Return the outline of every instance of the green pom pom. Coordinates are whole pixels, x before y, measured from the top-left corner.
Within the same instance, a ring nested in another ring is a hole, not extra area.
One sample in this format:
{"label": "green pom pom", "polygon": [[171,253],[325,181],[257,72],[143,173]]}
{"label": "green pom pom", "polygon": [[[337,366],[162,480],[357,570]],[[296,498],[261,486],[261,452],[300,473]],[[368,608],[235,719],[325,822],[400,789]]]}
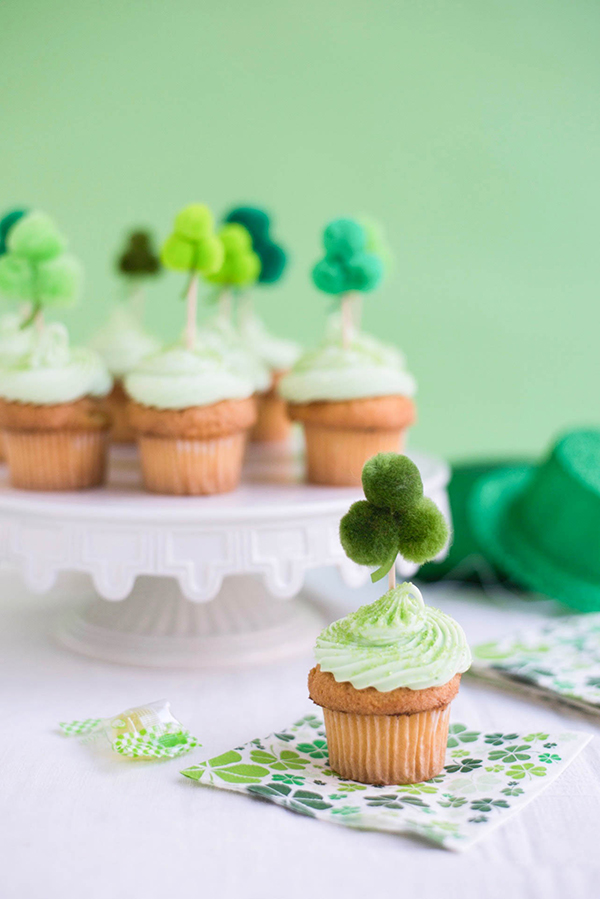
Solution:
{"label": "green pom pom", "polygon": [[7,241],[8,235],[13,226],[26,214],[28,210],[16,209],[5,214],[0,220],[0,256],[7,252]]}
{"label": "green pom pom", "polygon": [[20,218],[10,230],[7,242],[9,251],[35,262],[50,259],[62,253],[66,246],[66,242],[48,215],[42,212],[32,212]]}
{"label": "green pom pom", "polygon": [[230,223],[223,226],[219,234],[224,250],[224,259],[221,267],[207,279],[214,283],[240,287],[251,283],[256,280],[260,271],[260,260],[257,254],[252,250],[252,240],[248,231],[241,225],[237,223]]}
{"label": "green pom pom", "polygon": [[423,497],[423,488],[422,481],[418,468],[407,456],[390,452],[377,454],[368,460],[363,467],[362,474],[362,485],[367,500],[375,506],[398,512],[403,512],[415,505]]}
{"label": "green pom pom", "polygon": [[162,246],[160,253],[161,263],[167,268],[177,271],[188,271],[192,270],[195,257],[195,248],[193,244],[175,234],[171,234],[167,239]]}
{"label": "green pom pom", "polygon": [[177,271],[202,272],[206,277],[219,270],[223,263],[225,251],[222,243],[212,232],[212,215],[208,207],[201,204],[191,204],[180,211],[176,218],[174,231],[166,240],[161,249],[160,258],[165,267]]}
{"label": "green pom pom", "polygon": [[129,235],[126,246],[118,261],[118,268],[120,272],[128,276],[150,276],[158,273],[160,269],[160,262],[153,248],[150,234],[145,231],[134,231]]}
{"label": "green pom pom", "polygon": [[353,504],[340,521],[340,539],[344,550],[350,559],[361,565],[378,566],[391,557],[395,557],[398,551],[398,526],[392,514],[388,511],[375,507],[364,499]]}
{"label": "green pom pom", "polygon": [[12,299],[26,301],[31,299],[33,292],[33,268],[27,260],[21,257],[9,253],[0,257],[0,291]]}
{"label": "green pom pom", "polygon": [[81,286],[83,274],[81,264],[73,257],[66,254],[39,264],[37,275],[37,289],[40,302],[45,306],[67,306],[72,304],[77,300]]}
{"label": "green pom pom", "polygon": [[316,287],[323,292],[332,295],[338,295],[347,291],[347,280],[345,267],[336,260],[331,260],[325,258],[316,263],[312,271],[312,280]]}
{"label": "green pom pom", "polygon": [[444,517],[433,501],[426,497],[422,497],[413,507],[402,514],[400,531],[398,544],[400,552],[407,561],[422,564],[434,558],[445,546],[449,536],[449,529]]}
{"label": "green pom pom", "polygon": [[359,223],[351,219],[336,219],[324,229],[323,240],[326,255],[312,269],[312,280],[317,288],[331,295],[338,295],[353,291],[367,292],[378,286],[383,274],[383,265],[380,259],[374,254],[366,251],[366,233]]}
{"label": "green pom pom", "polygon": [[191,241],[197,241],[210,235],[213,230],[213,217],[209,208],[203,204],[190,204],[179,212],[176,217],[174,230],[176,234],[185,239]]}
{"label": "green pom pom", "polygon": [[232,208],[225,218],[225,221],[229,223],[237,223],[241,225],[248,231],[251,236],[253,245],[257,242],[262,242],[267,240],[269,236],[270,222],[270,218],[267,212],[261,208],[246,206]]}
{"label": "green pom pom", "polygon": [[328,224],[323,233],[323,244],[328,257],[350,260],[354,255],[363,251],[366,245],[366,233],[360,224],[352,219],[340,218]]}
{"label": "green pom pom", "polygon": [[360,217],[360,223],[365,231],[367,240],[366,245],[366,250],[375,255],[382,261],[384,276],[387,276],[393,270],[394,264],[394,255],[386,235],[385,230],[381,224],[374,219],[367,217]]}
{"label": "green pom pom", "polygon": [[370,253],[362,252],[352,257],[346,267],[349,290],[365,292],[373,290],[380,282],[383,276],[383,265],[380,259],[376,256]]}
{"label": "green pom pom", "polygon": [[271,224],[269,215],[265,210],[255,207],[236,207],[227,214],[225,221],[241,224],[251,235],[253,249],[260,259],[260,273],[257,280],[261,283],[275,283],[282,275],[286,265],[287,257],[284,249],[273,241],[269,234]]}

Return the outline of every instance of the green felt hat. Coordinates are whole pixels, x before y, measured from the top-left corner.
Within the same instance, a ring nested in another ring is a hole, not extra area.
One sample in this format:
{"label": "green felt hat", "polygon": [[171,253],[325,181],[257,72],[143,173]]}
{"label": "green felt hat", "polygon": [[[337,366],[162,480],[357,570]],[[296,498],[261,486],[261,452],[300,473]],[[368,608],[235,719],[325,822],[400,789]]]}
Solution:
{"label": "green felt hat", "polygon": [[547,457],[539,464],[504,469],[484,478],[476,485],[471,498],[470,510],[472,527],[484,553],[519,584],[531,590],[548,595],[582,611],[600,611],[600,431],[591,429],[570,432],[558,440]]}

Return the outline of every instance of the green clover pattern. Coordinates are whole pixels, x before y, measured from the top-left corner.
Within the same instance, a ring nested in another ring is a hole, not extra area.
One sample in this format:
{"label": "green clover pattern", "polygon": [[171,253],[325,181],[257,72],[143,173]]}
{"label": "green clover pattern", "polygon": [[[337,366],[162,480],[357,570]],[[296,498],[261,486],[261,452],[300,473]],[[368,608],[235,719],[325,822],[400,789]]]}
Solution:
{"label": "green clover pattern", "polygon": [[[600,612],[583,615],[567,616],[552,620],[545,625],[532,628],[475,647],[472,673],[517,690],[520,681],[552,695],[566,703],[580,707],[582,703],[596,712],[600,710]],[[494,738],[499,746],[508,741],[514,742],[516,735],[490,734],[490,741]],[[543,742],[549,735],[537,733],[537,739]],[[525,741],[536,734],[523,737]]]}
{"label": "green clover pattern", "polygon": [[525,734],[496,732],[485,733],[461,724],[452,724],[448,740],[448,763],[443,773],[425,783],[400,786],[377,786],[361,784],[341,778],[329,768],[324,724],[316,715],[308,715],[287,728],[263,739],[257,739],[186,769],[181,773],[201,784],[237,791],[281,806],[296,813],[350,827],[412,833],[442,847],[464,850],[488,831],[490,826],[500,823],[538,792],[565,767],[590,738],[586,735],[569,732],[556,735],[537,733]]}

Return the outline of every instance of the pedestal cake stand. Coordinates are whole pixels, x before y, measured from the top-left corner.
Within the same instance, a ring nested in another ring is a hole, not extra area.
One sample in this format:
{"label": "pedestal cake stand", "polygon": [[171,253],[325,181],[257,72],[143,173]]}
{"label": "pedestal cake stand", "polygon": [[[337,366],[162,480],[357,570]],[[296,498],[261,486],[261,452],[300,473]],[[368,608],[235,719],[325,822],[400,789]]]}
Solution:
{"label": "pedestal cake stand", "polygon": [[[360,586],[370,573],[347,559],[338,538],[339,519],[362,493],[359,489],[319,487],[302,483],[303,460],[297,451],[251,446],[240,488],[231,494],[209,497],[173,497],[148,494],[141,489],[138,461],[134,452],[113,452],[107,488],[82,492],[42,493],[14,490],[0,475],[0,561],[18,569],[31,590],[42,593],[52,588],[61,572],[86,572],[91,578],[88,598],[80,609],[63,614],[57,635],[72,650],[111,662],[168,667],[200,667],[265,662],[308,649],[324,622],[302,588],[307,570],[334,565],[349,586]],[[449,518],[446,488],[450,470],[442,460],[420,453],[411,454],[421,471],[426,492]],[[398,570],[406,578],[415,572],[415,567],[399,559]]]}

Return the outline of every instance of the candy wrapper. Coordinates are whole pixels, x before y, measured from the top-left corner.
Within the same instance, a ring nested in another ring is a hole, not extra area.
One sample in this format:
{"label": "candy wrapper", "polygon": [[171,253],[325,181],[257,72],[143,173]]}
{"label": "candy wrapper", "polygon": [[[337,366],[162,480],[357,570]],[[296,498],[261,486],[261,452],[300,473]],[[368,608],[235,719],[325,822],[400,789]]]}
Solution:
{"label": "candy wrapper", "polygon": [[145,759],[166,759],[181,756],[200,744],[172,714],[169,701],[160,700],[146,705],[132,708],[110,718],[92,718],[59,723],[63,733],[69,736],[77,736],[89,739],[105,739],[113,750],[120,755],[136,760]]}

